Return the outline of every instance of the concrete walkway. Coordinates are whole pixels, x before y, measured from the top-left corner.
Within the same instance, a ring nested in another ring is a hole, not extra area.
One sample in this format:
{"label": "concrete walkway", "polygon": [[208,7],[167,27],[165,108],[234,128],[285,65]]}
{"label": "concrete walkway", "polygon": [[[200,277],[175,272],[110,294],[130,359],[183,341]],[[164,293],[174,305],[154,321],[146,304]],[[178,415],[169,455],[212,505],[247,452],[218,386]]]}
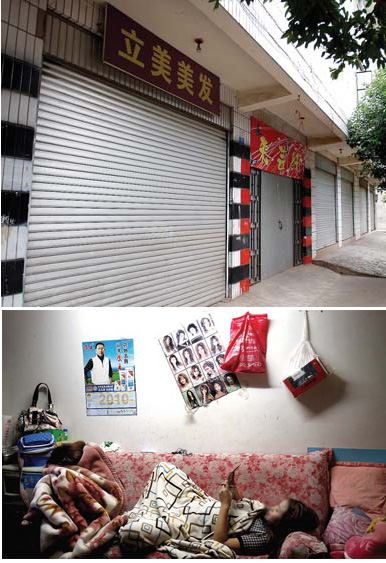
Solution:
{"label": "concrete walkway", "polygon": [[326,249],[321,255],[314,259],[313,263],[330,269],[338,273],[353,275],[381,277],[386,278],[386,231],[375,231],[364,236],[360,239],[341,248],[330,252]]}
{"label": "concrete walkway", "polygon": [[299,307],[386,307],[386,279],[373,277],[341,275],[325,268],[313,264],[292,268],[251,287],[249,292],[232,301],[224,300],[214,305],[218,307],[258,307],[262,306]]}

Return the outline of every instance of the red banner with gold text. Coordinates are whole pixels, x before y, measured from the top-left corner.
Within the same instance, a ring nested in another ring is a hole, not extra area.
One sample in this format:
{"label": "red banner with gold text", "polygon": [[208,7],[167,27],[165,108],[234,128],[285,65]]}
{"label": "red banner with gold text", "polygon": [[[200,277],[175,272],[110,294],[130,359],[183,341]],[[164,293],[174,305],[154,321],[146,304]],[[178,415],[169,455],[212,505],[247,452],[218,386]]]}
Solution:
{"label": "red banner with gold text", "polygon": [[306,146],[301,143],[289,138],[284,134],[277,131],[255,117],[251,117],[251,125],[250,142],[252,167],[272,173],[297,179],[303,179],[304,174]]}

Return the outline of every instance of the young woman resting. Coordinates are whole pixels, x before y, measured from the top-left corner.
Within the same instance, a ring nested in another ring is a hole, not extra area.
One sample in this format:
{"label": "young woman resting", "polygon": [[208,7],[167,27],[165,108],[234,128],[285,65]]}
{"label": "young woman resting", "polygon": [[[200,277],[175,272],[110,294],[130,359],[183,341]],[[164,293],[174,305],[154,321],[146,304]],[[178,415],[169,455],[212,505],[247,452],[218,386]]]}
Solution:
{"label": "young woman resting", "polygon": [[241,498],[234,481],[230,483],[227,479],[222,485],[219,494],[221,506],[214,532],[213,538],[231,548],[237,554],[256,556],[270,554],[272,558],[277,555],[280,547],[287,535],[295,531],[311,532],[316,529],[319,524],[319,519],[315,511],[300,501],[292,498],[281,501],[278,505],[264,508],[257,513],[248,531],[233,537],[228,537],[228,517],[231,506],[233,500],[237,501]]}
{"label": "young woman resting", "polygon": [[179,558],[187,557],[193,553],[212,558],[234,558],[235,554],[248,555],[276,555],[282,542],[288,534],[294,531],[310,532],[318,526],[319,522],[317,514],[303,503],[293,499],[285,499],[279,505],[268,508],[258,501],[241,498],[233,479],[228,479],[223,483],[219,492],[219,500],[214,499],[193,482],[182,470],[169,463],[163,462],[155,467],[140,498],[132,510],[127,512],[127,523],[120,528],[119,533],[121,545],[132,551],[150,548],[169,553],[170,557]]}

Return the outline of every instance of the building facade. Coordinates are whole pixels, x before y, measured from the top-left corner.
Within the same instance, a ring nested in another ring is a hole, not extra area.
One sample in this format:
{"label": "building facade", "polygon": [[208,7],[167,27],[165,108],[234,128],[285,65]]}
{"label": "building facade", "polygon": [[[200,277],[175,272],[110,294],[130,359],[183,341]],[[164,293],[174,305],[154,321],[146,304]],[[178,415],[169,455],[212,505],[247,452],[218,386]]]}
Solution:
{"label": "building facade", "polygon": [[[210,112],[133,74],[103,62],[106,5],[90,0],[9,0],[2,5],[2,95],[2,306],[150,306],[211,305],[226,297],[235,298],[254,284],[290,267],[307,264],[323,249],[354,240],[375,228],[374,194],[366,178],[358,177],[357,164],[346,142],[346,123],[354,102],[347,103],[346,112],[338,108],[339,89],[334,83],[335,99],[319,60],[309,62],[303,52],[283,45],[278,8],[274,3],[269,10],[257,1],[248,8],[235,0],[225,0],[216,12],[209,3],[196,0],[151,2],[115,0],[111,5],[221,80],[218,112]],[[138,65],[142,39],[129,26],[120,40],[126,47],[126,58]],[[338,84],[355,99],[355,75],[349,71]],[[203,93],[205,73],[198,73]]]}

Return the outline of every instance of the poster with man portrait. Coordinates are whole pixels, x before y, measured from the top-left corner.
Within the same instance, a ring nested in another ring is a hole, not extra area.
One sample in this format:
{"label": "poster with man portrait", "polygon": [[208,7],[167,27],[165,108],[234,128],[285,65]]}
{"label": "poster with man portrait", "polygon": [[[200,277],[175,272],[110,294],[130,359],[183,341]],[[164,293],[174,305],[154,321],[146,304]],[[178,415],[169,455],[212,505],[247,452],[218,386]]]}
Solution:
{"label": "poster with man portrait", "polygon": [[159,342],[170,370],[184,400],[186,407],[192,410],[215,401],[240,388],[240,384],[236,374],[229,374],[222,370],[221,366],[224,361],[226,349],[218,332],[212,317],[208,312],[169,332],[164,334],[159,338]]}
{"label": "poster with man portrait", "polygon": [[132,339],[122,339],[118,340],[97,340],[82,343],[86,405],[86,416],[124,416],[137,415],[136,381],[134,355],[134,343]]}

